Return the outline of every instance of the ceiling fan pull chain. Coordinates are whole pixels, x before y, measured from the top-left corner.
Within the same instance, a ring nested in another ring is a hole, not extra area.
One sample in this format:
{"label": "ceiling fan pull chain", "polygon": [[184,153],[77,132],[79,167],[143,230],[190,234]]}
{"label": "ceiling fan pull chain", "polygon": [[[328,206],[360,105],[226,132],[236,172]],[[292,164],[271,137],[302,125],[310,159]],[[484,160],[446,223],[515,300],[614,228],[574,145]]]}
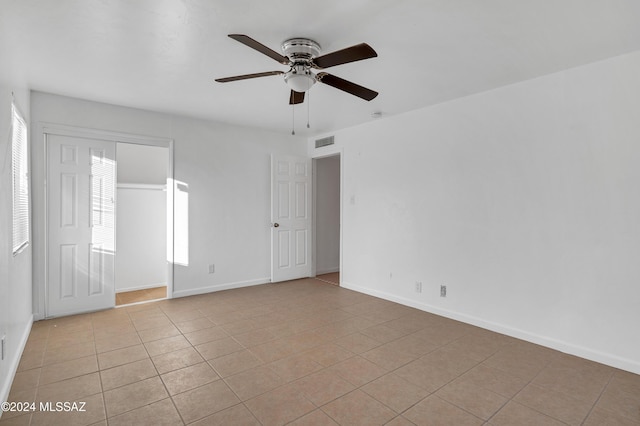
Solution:
{"label": "ceiling fan pull chain", "polygon": [[295,104],[293,104],[292,107],[292,130],[291,134],[294,135],[295,135]]}
{"label": "ceiling fan pull chain", "polygon": [[307,124],[306,126],[309,130],[310,126],[309,122],[310,120],[310,92],[307,92]]}

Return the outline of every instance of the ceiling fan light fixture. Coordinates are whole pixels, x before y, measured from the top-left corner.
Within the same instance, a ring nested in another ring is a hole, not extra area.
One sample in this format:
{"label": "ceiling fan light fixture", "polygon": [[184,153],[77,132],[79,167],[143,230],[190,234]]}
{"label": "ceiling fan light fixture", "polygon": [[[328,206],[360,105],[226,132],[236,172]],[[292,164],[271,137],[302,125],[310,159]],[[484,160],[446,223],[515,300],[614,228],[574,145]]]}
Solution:
{"label": "ceiling fan light fixture", "polygon": [[314,74],[303,66],[294,66],[291,70],[284,75],[284,79],[287,84],[292,90],[296,92],[303,93],[309,90],[316,82],[316,78]]}

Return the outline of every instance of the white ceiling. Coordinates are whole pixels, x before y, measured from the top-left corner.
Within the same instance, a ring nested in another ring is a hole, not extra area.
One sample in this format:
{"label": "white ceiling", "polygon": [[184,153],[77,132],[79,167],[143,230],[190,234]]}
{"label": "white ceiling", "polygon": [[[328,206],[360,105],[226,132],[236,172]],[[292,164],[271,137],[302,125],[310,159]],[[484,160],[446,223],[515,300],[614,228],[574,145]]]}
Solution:
{"label": "white ceiling", "polygon": [[640,49],[640,0],[270,0],[0,0],[0,53],[7,48],[13,72],[20,74],[31,89],[127,106],[191,116],[291,133],[292,112],[288,103],[289,89],[279,76],[221,84],[213,82],[214,78],[287,68],[226,36],[230,33],[246,34],[277,51],[283,39],[306,36],[317,41],[326,53],[366,41],[379,53],[376,58],[331,68],[326,71],[380,92],[370,103],[323,84],[314,85],[310,93],[311,130],[305,129],[307,104],[296,107],[296,132],[301,135],[322,133],[372,120],[373,111],[392,115],[547,74]]}

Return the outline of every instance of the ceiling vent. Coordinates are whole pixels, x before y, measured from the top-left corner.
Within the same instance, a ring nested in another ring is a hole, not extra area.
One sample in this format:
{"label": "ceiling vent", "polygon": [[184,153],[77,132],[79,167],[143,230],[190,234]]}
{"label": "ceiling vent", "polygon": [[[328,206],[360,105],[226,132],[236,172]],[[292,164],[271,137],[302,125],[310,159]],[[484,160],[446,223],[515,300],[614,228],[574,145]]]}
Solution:
{"label": "ceiling vent", "polygon": [[322,138],[315,141],[315,149],[335,144],[334,143],[334,136],[330,136],[328,137]]}

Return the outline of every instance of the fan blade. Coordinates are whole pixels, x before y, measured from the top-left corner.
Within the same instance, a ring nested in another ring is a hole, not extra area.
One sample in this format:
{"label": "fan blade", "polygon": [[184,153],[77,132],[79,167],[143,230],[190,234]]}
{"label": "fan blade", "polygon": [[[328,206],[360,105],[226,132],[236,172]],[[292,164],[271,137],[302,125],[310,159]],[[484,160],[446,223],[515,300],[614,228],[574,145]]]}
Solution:
{"label": "fan blade", "polygon": [[250,74],[215,79],[216,82],[220,82],[222,83],[235,81],[254,78],[269,76],[276,75],[284,74],[284,71],[269,71],[271,72],[266,72]]}
{"label": "fan blade", "polygon": [[364,99],[370,101],[376,97],[379,93],[372,90],[343,79],[327,73],[322,72],[316,76],[317,80],[328,85]]}
{"label": "fan blade", "polygon": [[320,69],[328,68],[334,66],[357,61],[377,57],[375,50],[365,43],[361,43],[347,48],[323,55],[316,58],[313,61],[316,67]]}
{"label": "fan blade", "polygon": [[289,64],[289,59],[286,57],[281,55],[275,51],[253,39],[245,35],[239,34],[229,34],[228,36],[233,39],[244,44],[249,47],[254,49],[275,60],[282,64],[287,65]]}
{"label": "fan blade", "polygon": [[291,90],[289,103],[290,105],[303,103],[304,102],[305,94],[304,92],[297,92],[293,90]]}

